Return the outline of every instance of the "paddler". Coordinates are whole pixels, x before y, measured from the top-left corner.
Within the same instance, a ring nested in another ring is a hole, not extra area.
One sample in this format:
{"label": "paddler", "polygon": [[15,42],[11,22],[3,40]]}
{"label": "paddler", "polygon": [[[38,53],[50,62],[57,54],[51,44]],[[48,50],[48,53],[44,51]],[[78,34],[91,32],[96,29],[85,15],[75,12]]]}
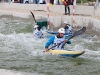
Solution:
{"label": "paddler", "polygon": [[43,38],[43,33],[41,31],[39,26],[37,25],[35,25],[34,28],[35,29],[33,33],[35,38]]}
{"label": "paddler", "polygon": [[60,28],[59,30],[58,28],[58,35],[54,36],[51,37],[45,45],[45,50],[46,52],[50,50],[49,49],[48,47],[52,44],[52,49],[54,50],[58,49],[56,50],[60,49],[58,50],[63,50],[66,43],[69,44],[71,44],[71,41],[66,38],[68,37],[64,37],[65,31],[65,29],[64,28]]}
{"label": "paddler", "polygon": [[69,24],[68,23],[65,19],[64,24],[65,34],[67,35],[68,34],[72,34],[73,32],[72,26]]}

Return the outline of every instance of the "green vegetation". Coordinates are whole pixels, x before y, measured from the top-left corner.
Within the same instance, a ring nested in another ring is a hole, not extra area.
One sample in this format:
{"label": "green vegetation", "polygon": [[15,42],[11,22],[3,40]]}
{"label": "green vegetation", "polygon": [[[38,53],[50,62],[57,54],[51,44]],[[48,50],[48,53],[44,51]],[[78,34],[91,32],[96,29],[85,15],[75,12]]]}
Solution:
{"label": "green vegetation", "polygon": [[[76,0],[78,4],[79,3],[83,3],[90,2],[95,2],[97,0]],[[100,0],[99,0],[99,1],[100,1]]]}

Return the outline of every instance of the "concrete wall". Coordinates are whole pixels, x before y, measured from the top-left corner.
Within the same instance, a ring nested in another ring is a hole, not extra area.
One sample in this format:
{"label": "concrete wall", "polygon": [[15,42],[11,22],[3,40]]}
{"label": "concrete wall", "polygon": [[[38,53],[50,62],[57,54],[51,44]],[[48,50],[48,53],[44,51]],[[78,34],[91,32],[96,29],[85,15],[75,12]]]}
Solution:
{"label": "concrete wall", "polygon": [[0,16],[5,15],[9,15],[15,17],[28,18],[29,18],[29,15],[31,14],[17,12],[9,11],[0,10]]}
{"label": "concrete wall", "polygon": [[0,3],[0,7],[5,8],[15,8],[16,10],[16,8],[20,9],[33,10],[45,10],[46,12],[46,5],[42,4],[41,5],[39,4],[26,4],[14,3],[9,3],[11,4],[7,3]]}
{"label": "concrete wall", "polygon": [[[42,10],[47,11],[47,5],[45,4],[26,4],[12,3],[8,4],[10,3],[1,3],[0,6],[2,8],[13,8],[24,9],[28,10],[26,9],[31,10]],[[62,5],[54,5],[50,7],[50,11],[53,12],[65,13],[64,12],[64,6]],[[56,10],[55,11],[55,9],[56,9]]]}
{"label": "concrete wall", "polygon": [[[70,16],[66,16],[68,17],[64,16],[60,17],[62,16],[55,16],[57,17],[51,16],[50,17],[50,22],[52,26],[52,30],[54,28],[61,27],[62,26],[64,21],[67,20],[69,23],[70,24],[74,27],[81,26],[79,27],[86,26],[94,26],[92,27],[98,31],[99,29],[100,31],[100,20],[99,19],[91,18],[93,17],[79,16],[75,16],[74,18],[75,22],[76,23],[72,24],[72,17]],[[6,11],[0,10],[0,16],[5,15],[10,15],[14,17],[26,18],[30,18],[31,14],[27,13],[23,13],[10,11]],[[35,15],[35,17],[36,19],[47,18],[47,16],[39,15]]]}
{"label": "concrete wall", "polygon": [[75,7],[75,14],[79,14],[90,15],[95,15],[94,12],[94,6],[83,6],[79,5]]}
{"label": "concrete wall", "polygon": [[100,17],[100,6],[96,9],[98,10],[95,10],[95,15]]}
{"label": "concrete wall", "polygon": [[[96,9],[94,13],[94,11],[93,6],[76,6],[76,8],[75,13],[77,14],[92,15],[91,16],[75,16],[74,15],[74,19],[73,16],[60,16],[60,15],[54,16],[50,16],[50,23],[51,23],[50,25],[52,29],[52,30],[58,27],[61,27],[62,26],[64,21],[67,20],[69,23],[70,24],[74,27],[81,26],[79,27],[86,26],[92,26],[93,30],[94,28],[95,30],[100,32],[100,17],[99,19],[100,12],[100,8],[99,6],[97,11]],[[45,10],[46,12],[46,5],[38,5],[34,4],[36,5],[30,4],[20,4],[12,3],[10,4],[6,3],[2,4],[1,2],[0,7],[5,8],[16,8],[20,9],[33,10]],[[14,17],[29,18],[30,18],[30,16],[32,17],[30,13],[24,13],[13,11],[0,10],[0,16],[5,15],[10,15]],[[49,9],[53,12],[57,12],[64,13],[64,6],[62,5],[55,5],[53,6]],[[35,17],[36,19],[47,18],[47,15],[38,14],[37,16],[35,13]],[[73,25],[72,22],[72,18],[76,21],[75,22]],[[95,13],[95,16],[99,16],[97,17],[99,18],[91,17],[92,16],[94,16]],[[56,13],[54,14],[56,15]],[[72,9],[71,10],[72,12]]]}
{"label": "concrete wall", "polygon": [[[7,8],[16,8],[20,9],[33,10],[42,10],[47,11],[47,9],[46,4],[27,4],[13,3],[8,4],[10,3],[0,3],[0,7]],[[94,10],[94,6],[85,6],[77,5],[75,8],[75,14],[79,14],[82,15],[80,14],[87,15],[93,15],[100,16],[100,13],[99,15],[100,11],[100,7],[97,8],[97,10]],[[64,5],[52,5],[50,8],[51,13],[52,12],[55,12],[64,13]],[[70,5],[71,11],[72,14],[73,12],[72,13],[73,7],[71,6]],[[55,9],[56,9],[56,10],[55,11]]]}

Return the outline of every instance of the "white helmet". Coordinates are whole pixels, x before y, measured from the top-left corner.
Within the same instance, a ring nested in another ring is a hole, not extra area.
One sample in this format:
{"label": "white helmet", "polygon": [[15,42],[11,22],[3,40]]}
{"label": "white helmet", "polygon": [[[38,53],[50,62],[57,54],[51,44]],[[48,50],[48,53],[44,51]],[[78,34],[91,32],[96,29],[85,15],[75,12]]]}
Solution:
{"label": "white helmet", "polygon": [[63,22],[66,24],[69,22],[65,21]]}
{"label": "white helmet", "polygon": [[60,33],[65,33],[65,29],[63,28],[61,28],[57,31]]}
{"label": "white helmet", "polygon": [[35,25],[34,28],[37,28],[38,26],[39,25]]}

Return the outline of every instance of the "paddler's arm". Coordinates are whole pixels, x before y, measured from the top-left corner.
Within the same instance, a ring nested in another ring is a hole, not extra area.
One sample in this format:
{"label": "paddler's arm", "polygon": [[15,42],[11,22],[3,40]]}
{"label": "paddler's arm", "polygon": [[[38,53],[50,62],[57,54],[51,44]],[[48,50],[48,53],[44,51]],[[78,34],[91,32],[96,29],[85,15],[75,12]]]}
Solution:
{"label": "paddler's arm", "polygon": [[46,52],[50,50],[48,48],[52,43],[53,45],[54,39],[56,37],[52,36],[54,37],[51,37],[47,43],[45,45],[45,50]]}
{"label": "paddler's arm", "polygon": [[68,40],[67,36],[64,36],[66,41],[68,41],[65,43],[70,44],[72,43],[70,42],[72,41]]}
{"label": "paddler's arm", "polygon": [[67,44],[71,44],[71,41],[69,40],[67,40]]}

